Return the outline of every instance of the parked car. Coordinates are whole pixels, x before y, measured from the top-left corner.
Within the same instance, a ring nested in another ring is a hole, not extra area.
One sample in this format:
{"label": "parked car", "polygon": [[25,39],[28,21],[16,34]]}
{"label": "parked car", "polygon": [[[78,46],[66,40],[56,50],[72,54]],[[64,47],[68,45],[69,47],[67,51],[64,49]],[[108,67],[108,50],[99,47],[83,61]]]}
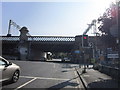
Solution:
{"label": "parked car", "polygon": [[66,57],[65,57],[61,59],[62,62],[69,61],[70,61],[70,59]]}
{"label": "parked car", "polygon": [[0,56],[0,73],[2,77],[0,78],[0,82],[7,81],[9,81],[13,83],[17,82],[19,78],[20,72],[20,67],[17,65],[11,62]]}
{"label": "parked car", "polygon": [[40,60],[42,61],[46,61],[46,58],[45,57],[41,57]]}

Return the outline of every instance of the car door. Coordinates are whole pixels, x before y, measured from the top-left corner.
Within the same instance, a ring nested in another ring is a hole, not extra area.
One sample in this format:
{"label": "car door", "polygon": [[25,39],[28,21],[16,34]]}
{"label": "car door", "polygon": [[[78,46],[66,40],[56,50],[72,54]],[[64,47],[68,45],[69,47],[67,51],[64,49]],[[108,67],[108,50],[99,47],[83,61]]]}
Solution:
{"label": "car door", "polygon": [[0,59],[0,81],[3,81],[8,79],[7,75],[6,77],[7,73],[5,70],[7,69],[5,65],[6,65],[6,62],[4,60]]}
{"label": "car door", "polygon": [[4,68],[4,66],[0,65],[0,83],[2,81],[3,77],[2,72]]}

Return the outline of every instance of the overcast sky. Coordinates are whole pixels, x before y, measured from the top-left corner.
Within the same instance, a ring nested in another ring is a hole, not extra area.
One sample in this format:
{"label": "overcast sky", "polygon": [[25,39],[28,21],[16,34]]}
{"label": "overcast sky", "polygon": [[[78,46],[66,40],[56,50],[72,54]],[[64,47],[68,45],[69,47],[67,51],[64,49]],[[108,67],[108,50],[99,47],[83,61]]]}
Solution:
{"label": "overcast sky", "polygon": [[[114,0],[76,0],[78,1],[72,0],[67,0],[63,1],[53,0],[46,1],[40,0],[40,2],[30,1],[26,0],[26,2],[24,2],[25,0],[22,2],[16,2],[13,0],[10,2],[9,2],[6,0],[5,1],[3,0],[2,5],[2,35],[7,35],[8,31],[8,23],[10,19],[12,20],[22,27],[25,26],[29,29],[29,33],[32,35],[47,36],[70,36],[81,35],[85,30],[88,26],[87,24],[90,24],[93,19],[96,19],[105,12],[105,8],[106,10],[109,6],[111,1],[116,1]],[[19,35],[19,30],[18,30],[13,27],[12,26],[11,31],[12,36],[17,35]]]}

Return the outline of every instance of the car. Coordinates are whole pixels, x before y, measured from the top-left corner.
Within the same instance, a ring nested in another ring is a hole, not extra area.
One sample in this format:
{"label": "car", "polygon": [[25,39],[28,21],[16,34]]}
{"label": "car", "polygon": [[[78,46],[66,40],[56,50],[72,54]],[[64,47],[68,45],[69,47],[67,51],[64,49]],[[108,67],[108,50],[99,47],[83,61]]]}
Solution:
{"label": "car", "polygon": [[0,82],[8,81],[14,83],[18,81],[20,74],[20,67],[17,65],[7,60],[1,56],[0,57],[0,73],[1,75],[0,76],[3,76],[1,77],[0,78]]}
{"label": "car", "polygon": [[70,61],[70,59],[66,57],[65,57],[61,59],[62,62],[69,61]]}
{"label": "car", "polygon": [[46,58],[45,57],[41,57],[40,60],[42,61],[46,61]]}

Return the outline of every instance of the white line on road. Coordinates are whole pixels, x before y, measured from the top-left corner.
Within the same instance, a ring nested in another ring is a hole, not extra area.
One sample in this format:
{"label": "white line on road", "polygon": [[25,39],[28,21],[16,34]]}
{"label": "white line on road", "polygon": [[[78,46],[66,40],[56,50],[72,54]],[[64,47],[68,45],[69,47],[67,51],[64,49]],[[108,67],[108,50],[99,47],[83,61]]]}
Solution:
{"label": "white line on road", "polygon": [[33,78],[33,79],[27,82],[13,90],[18,90],[19,89],[32,82],[37,79],[35,78]]}
{"label": "white line on road", "polygon": [[55,67],[55,62],[54,64],[54,69]]}
{"label": "white line on road", "polygon": [[34,78],[39,79],[43,79],[56,80],[65,80],[66,81],[70,79],[57,78],[51,78],[41,77],[29,76],[19,76],[22,78]]}
{"label": "white line on road", "polygon": [[83,77],[90,77],[90,75],[83,75]]}
{"label": "white line on road", "polygon": [[50,78],[40,77],[28,76],[19,76],[22,78],[28,78],[33,79],[23,84],[15,89],[13,90],[17,90],[27,85],[37,79],[45,79],[58,80],[63,80],[68,81],[69,79],[56,78]]}

